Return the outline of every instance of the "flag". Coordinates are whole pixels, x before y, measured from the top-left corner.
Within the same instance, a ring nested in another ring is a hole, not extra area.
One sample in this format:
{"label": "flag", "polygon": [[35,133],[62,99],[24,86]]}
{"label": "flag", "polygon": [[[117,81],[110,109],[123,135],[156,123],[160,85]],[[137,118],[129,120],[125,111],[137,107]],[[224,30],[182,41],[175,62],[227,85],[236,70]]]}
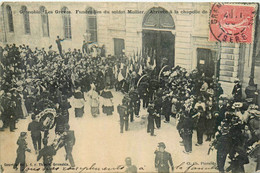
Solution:
{"label": "flag", "polygon": [[141,61],[142,57],[142,50],[140,50],[139,57],[139,63]]}
{"label": "flag", "polygon": [[129,74],[129,67],[127,65],[126,74],[125,78],[127,78]]}
{"label": "flag", "polygon": [[130,57],[130,61],[129,65],[133,63],[134,61],[133,56]]}
{"label": "flag", "polygon": [[118,76],[118,81],[120,81],[124,79],[123,75],[122,74],[121,69]]}
{"label": "flag", "polygon": [[154,57],[154,60],[152,68],[154,69],[156,66],[156,59]]}
{"label": "flag", "polygon": [[133,52],[133,62],[136,62],[136,59],[135,52]]}
{"label": "flag", "polygon": [[133,71],[133,64],[130,64],[130,66],[129,70],[132,71]]}
{"label": "flag", "polygon": [[140,64],[138,73],[141,77],[142,74],[142,70],[143,72],[142,68],[142,64],[141,66]]}
{"label": "flag", "polygon": [[153,57],[153,49],[151,48],[148,54],[148,56]]}
{"label": "flag", "polygon": [[115,65],[113,69],[114,71],[115,76],[117,79],[118,75],[118,72],[117,65]]}
{"label": "flag", "polygon": [[147,58],[147,64],[150,64],[151,63],[151,59],[149,55]]}

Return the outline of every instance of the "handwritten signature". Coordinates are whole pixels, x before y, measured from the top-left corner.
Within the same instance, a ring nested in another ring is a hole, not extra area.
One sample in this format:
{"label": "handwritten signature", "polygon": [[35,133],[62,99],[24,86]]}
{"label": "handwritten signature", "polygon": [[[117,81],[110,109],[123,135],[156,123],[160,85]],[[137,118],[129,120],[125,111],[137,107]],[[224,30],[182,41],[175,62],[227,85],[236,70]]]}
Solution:
{"label": "handwritten signature", "polygon": [[183,162],[174,168],[177,170],[181,170],[185,172],[183,173],[186,173],[190,171],[196,171],[209,170],[213,170],[217,168],[216,165],[216,163],[212,162],[200,162],[202,163],[194,162]]}

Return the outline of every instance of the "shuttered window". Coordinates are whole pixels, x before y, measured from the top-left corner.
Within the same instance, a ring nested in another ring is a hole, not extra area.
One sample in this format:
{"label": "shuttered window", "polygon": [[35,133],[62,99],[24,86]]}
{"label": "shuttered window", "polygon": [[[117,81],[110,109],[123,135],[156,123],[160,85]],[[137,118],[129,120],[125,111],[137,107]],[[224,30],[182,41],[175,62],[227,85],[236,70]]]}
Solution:
{"label": "shuttered window", "polygon": [[48,15],[46,12],[45,14],[46,8],[42,6],[41,8],[40,6],[41,15],[42,29],[42,33],[44,37],[49,37],[49,26]]}
{"label": "shuttered window", "polygon": [[91,7],[87,9],[87,32],[90,33],[90,40],[88,41],[97,42],[97,21],[96,14],[95,10]]}
{"label": "shuttered window", "polygon": [[8,20],[9,32],[14,32],[13,18],[12,11],[11,7],[9,5],[7,6],[6,7],[7,16]]}
{"label": "shuttered window", "polygon": [[30,32],[30,24],[29,13],[27,11],[27,7],[26,6],[22,6],[21,11],[22,9],[23,14],[24,26],[25,34],[30,34],[31,30]]}
{"label": "shuttered window", "polygon": [[[65,14],[64,12],[62,18],[63,22],[64,36],[64,38],[69,39],[73,38],[72,37],[71,32],[71,19],[70,14],[65,12]],[[61,11],[69,11],[67,7],[63,7]]]}

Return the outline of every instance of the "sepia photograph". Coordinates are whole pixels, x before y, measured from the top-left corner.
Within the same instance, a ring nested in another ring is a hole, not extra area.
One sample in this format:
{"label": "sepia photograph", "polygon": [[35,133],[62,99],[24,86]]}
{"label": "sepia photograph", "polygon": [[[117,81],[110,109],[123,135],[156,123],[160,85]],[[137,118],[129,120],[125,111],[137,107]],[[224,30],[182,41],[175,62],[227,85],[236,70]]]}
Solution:
{"label": "sepia photograph", "polygon": [[119,172],[132,173],[256,173],[260,173],[260,21],[259,2],[252,1],[236,2],[191,2],[135,1],[131,2],[87,1],[14,1],[1,1],[0,14],[0,173],[115,173]]}

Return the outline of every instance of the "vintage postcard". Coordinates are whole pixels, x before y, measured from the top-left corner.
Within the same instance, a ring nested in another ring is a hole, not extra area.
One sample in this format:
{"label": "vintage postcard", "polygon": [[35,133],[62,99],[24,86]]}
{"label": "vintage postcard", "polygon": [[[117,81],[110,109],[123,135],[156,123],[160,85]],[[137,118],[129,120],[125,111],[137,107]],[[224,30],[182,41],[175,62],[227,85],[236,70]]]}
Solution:
{"label": "vintage postcard", "polygon": [[123,2],[35,1],[7,1],[1,3],[0,14],[0,173],[26,172],[31,173],[85,173],[121,172],[134,173],[138,172],[149,173],[154,172],[165,173],[169,172],[218,173],[230,172],[235,173],[252,173],[260,171],[260,87],[260,23],[259,2],[248,2]]}

